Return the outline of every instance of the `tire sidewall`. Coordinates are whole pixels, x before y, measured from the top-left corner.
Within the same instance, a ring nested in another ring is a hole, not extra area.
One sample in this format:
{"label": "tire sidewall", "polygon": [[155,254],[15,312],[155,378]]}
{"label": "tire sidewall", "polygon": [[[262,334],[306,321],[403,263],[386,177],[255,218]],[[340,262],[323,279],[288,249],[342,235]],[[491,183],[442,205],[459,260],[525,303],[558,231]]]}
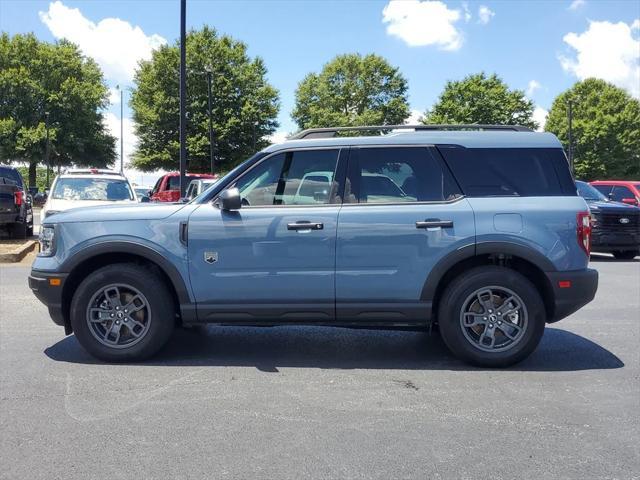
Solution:
{"label": "tire sidewall", "polygon": [[[70,319],[75,336],[83,347],[91,354],[100,359],[108,361],[133,361],[145,359],[157,352],[167,341],[173,329],[175,318],[174,314],[175,310],[172,296],[164,283],[154,272],[147,268],[126,264],[120,264],[104,267],[92,273],[78,287],[73,297],[70,310]],[[149,329],[142,339],[129,347],[115,349],[102,344],[94,337],[86,320],[86,313],[88,305],[94,294],[109,284],[127,284],[135,288],[145,296],[150,306],[151,314]]]}
{"label": "tire sidewall", "polygon": [[[521,274],[505,267],[487,266],[473,269],[460,276],[448,286],[440,302],[438,317],[442,337],[445,343],[454,354],[465,361],[479,366],[492,367],[502,367],[514,364],[524,359],[537,347],[544,331],[546,320],[546,314],[543,301],[535,286]],[[520,297],[526,306],[528,317],[527,325],[523,336],[516,345],[506,351],[494,352],[487,352],[474,347],[464,334],[460,321],[461,310],[465,301],[474,291],[486,286],[494,286],[503,287],[513,291]]]}

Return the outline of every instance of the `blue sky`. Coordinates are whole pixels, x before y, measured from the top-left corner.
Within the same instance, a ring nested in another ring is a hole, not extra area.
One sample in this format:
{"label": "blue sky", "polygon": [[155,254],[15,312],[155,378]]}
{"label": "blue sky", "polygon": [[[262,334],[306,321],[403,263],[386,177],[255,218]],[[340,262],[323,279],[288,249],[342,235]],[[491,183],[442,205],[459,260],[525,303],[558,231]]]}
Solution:
{"label": "blue sky", "polygon": [[[640,95],[640,42],[640,2],[631,0],[447,1],[241,1],[188,0],[187,28],[197,28],[206,23],[246,43],[250,55],[263,57],[267,66],[269,80],[280,92],[282,106],[279,118],[282,133],[297,129],[290,117],[296,85],[309,71],[317,71],[335,55],[348,52],[375,53],[384,56],[404,74],[409,81],[411,109],[422,112],[433,104],[448,79],[458,79],[470,73],[481,71],[498,73],[511,87],[525,90],[539,108],[540,119],[556,95],[580,78],[598,76],[626,88],[636,97]],[[110,86],[129,83],[137,57],[147,57],[152,48],[165,41],[173,42],[179,34],[179,2],[175,0],[56,1],[0,0],[0,29],[11,34],[32,32],[47,42],[64,36],[79,44],[85,53],[94,56],[103,67]],[[114,105],[110,111],[117,114],[119,107]],[[125,123],[129,138],[131,124]],[[126,150],[133,148],[129,139]]]}

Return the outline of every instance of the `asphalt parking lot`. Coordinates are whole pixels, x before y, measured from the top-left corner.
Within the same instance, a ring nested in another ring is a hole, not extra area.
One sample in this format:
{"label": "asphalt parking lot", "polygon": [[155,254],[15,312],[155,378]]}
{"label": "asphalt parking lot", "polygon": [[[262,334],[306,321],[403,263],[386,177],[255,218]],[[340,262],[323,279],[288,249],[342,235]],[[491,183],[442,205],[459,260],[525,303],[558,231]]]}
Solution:
{"label": "asphalt parking lot", "polygon": [[0,266],[0,478],[14,479],[165,478],[334,478],[338,479],[461,478],[639,478],[640,468],[640,262],[617,262],[602,256],[591,264],[600,271],[600,286],[596,300],[577,314],[548,328],[537,351],[525,362],[507,370],[485,370],[467,367],[448,354],[437,334],[293,327],[264,329],[220,328],[176,332],[170,345],[152,362],[132,365],[107,365],[96,362],[83,351],[73,336],[65,337],[27,287],[28,263]]}

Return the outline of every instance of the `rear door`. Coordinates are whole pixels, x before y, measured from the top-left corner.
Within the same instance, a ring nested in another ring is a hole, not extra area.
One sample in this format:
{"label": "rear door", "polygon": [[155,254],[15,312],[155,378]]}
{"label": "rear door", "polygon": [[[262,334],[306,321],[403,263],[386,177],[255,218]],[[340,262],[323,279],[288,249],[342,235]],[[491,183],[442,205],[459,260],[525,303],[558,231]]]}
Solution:
{"label": "rear door", "polygon": [[336,315],[339,320],[351,323],[415,324],[427,322],[432,299],[423,298],[422,293],[427,277],[434,265],[448,253],[467,245],[473,245],[475,232],[473,213],[435,149],[423,146],[400,146],[370,147],[352,147],[350,156],[344,203],[339,215],[336,261]]}

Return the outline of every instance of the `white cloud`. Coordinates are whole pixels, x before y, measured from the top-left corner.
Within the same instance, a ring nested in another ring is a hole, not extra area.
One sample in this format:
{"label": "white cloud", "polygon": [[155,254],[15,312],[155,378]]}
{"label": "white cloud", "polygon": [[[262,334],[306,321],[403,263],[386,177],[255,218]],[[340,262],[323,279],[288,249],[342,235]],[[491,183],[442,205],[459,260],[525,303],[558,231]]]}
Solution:
{"label": "white cloud", "polygon": [[484,25],[488,24],[491,19],[495,16],[495,13],[486,6],[485,5],[481,5],[478,10],[478,14],[479,18],[478,23]]}
{"label": "white cloud", "polygon": [[[132,119],[125,116],[123,126],[123,138],[124,162],[125,168],[129,163],[136,146],[137,138],[134,132],[134,125]],[[106,112],[104,116],[104,122],[110,134],[114,136],[117,140],[116,150],[118,155],[116,161],[115,168],[119,170],[120,166],[120,160],[119,156],[120,150],[120,118],[111,112]]]}
{"label": "white cloud", "polygon": [[291,135],[289,132],[283,131],[276,131],[271,135],[267,137],[268,141],[272,144],[276,144],[281,143],[287,140],[287,137]]}
{"label": "white cloud", "polygon": [[115,88],[109,88],[109,103],[113,105],[117,105],[120,104],[121,96],[120,90],[119,89],[114,87]]}
{"label": "white cloud", "polygon": [[390,0],[383,10],[383,23],[388,24],[386,30],[388,34],[400,38],[410,46],[424,46],[435,45],[444,50],[457,50],[463,45],[463,34],[454,26],[462,17],[461,11],[456,9],[449,9],[446,4],[438,0],[427,0],[423,1],[417,0]]}
{"label": "white cloud", "polygon": [[404,123],[408,125],[413,125],[420,124],[423,117],[423,112],[419,110],[415,109],[411,110],[410,116],[406,119],[405,119]]}
{"label": "white cloud", "polygon": [[637,21],[627,24],[623,22],[613,23],[606,21],[591,21],[587,30],[580,34],[571,32],[565,35],[563,39],[568,45],[576,51],[576,58],[570,58],[561,55],[559,59],[564,70],[574,75],[581,80],[591,77],[599,78],[626,89],[636,98],[640,98],[640,41],[631,34]]}
{"label": "white cloud", "polygon": [[584,0],[573,0],[569,7],[567,8],[570,10],[574,10],[574,11],[578,9],[586,4],[586,1]]}
{"label": "white cloud", "polygon": [[468,2],[462,2],[462,6],[464,14],[464,18],[465,22],[469,22],[472,18],[472,15],[468,5]]}
{"label": "white cloud", "polygon": [[537,131],[543,131],[546,123],[547,116],[549,112],[545,109],[539,106],[535,106],[533,113],[533,120],[537,122],[539,126]]}
{"label": "white cloud", "polygon": [[61,1],[56,1],[49,4],[48,12],[39,12],[40,19],[49,29],[55,38],[60,39],[65,38],[78,45],[84,54],[93,58],[102,68],[106,77],[116,82],[130,83],[137,63],[140,59],[149,60],[152,50],[166,43],[164,38],[156,34],[146,35],[139,26],[133,26],[129,23],[117,18],[107,18],[95,23],[85,17],[79,9],[66,7]]}
{"label": "white cloud", "polygon": [[540,89],[541,85],[536,79],[529,81],[526,92],[527,97],[532,97],[536,91]]}
{"label": "white cloud", "polygon": [[637,20],[634,20],[631,26],[631,29],[634,30],[640,30],[640,19],[635,19]]}

